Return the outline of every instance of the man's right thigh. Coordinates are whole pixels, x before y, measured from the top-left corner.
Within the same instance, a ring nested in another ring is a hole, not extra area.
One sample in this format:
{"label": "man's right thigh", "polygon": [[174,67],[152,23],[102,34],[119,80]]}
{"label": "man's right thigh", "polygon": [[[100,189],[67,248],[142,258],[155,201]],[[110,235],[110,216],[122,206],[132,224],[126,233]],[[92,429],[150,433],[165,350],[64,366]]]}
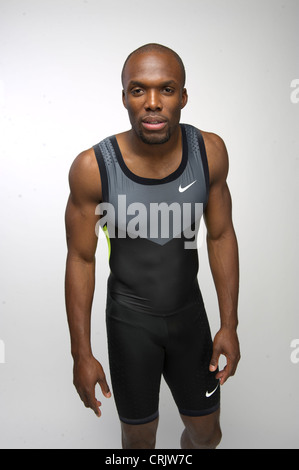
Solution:
{"label": "man's right thigh", "polygon": [[[164,364],[164,351],[158,334],[161,329],[160,318],[130,310],[110,299],[108,306],[106,319],[109,357],[110,371],[113,393],[120,420],[125,424],[136,426],[150,423],[158,417],[159,394],[161,378]],[[128,431],[132,428],[124,426],[124,430]],[[129,434],[134,434],[137,428],[133,429]]]}

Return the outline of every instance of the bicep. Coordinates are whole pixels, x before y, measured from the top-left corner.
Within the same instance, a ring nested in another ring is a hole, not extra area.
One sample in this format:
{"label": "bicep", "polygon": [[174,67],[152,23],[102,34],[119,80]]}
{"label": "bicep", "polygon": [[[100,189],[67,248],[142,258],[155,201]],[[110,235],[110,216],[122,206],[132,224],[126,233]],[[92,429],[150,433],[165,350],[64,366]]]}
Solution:
{"label": "bicep", "polygon": [[204,215],[204,217],[207,229],[207,234],[210,239],[218,239],[226,233],[232,229],[232,204],[230,192],[226,181],[223,181],[222,184],[217,184],[213,186],[210,190],[209,198],[207,206]]}
{"label": "bicep", "polygon": [[100,217],[95,212],[101,198],[101,188],[99,175],[95,160],[90,152],[84,152],[76,158],[70,170],[69,177],[70,193],[65,212],[65,221],[68,255],[82,260],[86,262],[93,262],[97,245],[96,225]]}
{"label": "bicep", "polygon": [[96,205],[95,203],[79,203],[75,201],[71,192],[68,201],[65,214],[65,221],[67,244],[69,256],[75,257],[86,262],[93,262],[97,245],[96,225],[99,218],[95,213]]}
{"label": "bicep", "polygon": [[227,178],[229,165],[227,149],[222,139],[214,134],[210,134],[206,140],[206,144],[209,168],[210,176],[210,183],[208,203],[204,215],[204,217],[207,229],[207,234],[210,239],[218,239],[232,229],[232,204],[230,192],[227,183]]}

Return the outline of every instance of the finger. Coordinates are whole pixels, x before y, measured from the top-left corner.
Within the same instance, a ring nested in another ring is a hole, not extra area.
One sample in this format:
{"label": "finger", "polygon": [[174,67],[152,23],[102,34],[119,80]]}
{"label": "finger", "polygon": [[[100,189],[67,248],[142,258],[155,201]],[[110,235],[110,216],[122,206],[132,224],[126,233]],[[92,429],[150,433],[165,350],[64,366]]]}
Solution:
{"label": "finger", "polygon": [[222,385],[223,385],[227,379],[228,377],[227,378],[225,370],[223,370],[219,372],[216,376],[216,377],[219,381],[221,386]]}
{"label": "finger", "polygon": [[217,369],[220,355],[221,354],[216,351],[213,351],[213,353],[212,357],[210,361],[209,370],[212,372],[216,371]]}
{"label": "finger", "polygon": [[100,411],[101,402],[97,400],[96,401],[96,408],[94,410],[95,414],[99,417],[101,416],[101,409]]}
{"label": "finger", "polygon": [[108,385],[105,378],[98,381],[99,384],[103,394],[106,398],[110,398],[111,397],[111,393]]}
{"label": "finger", "polygon": [[97,400],[93,392],[89,393],[90,392],[85,392],[82,397],[82,401],[84,402],[85,407],[92,409],[97,416],[99,417],[101,416],[101,412],[99,407],[101,406],[101,402]]}
{"label": "finger", "polygon": [[221,386],[222,385],[227,381],[227,380],[230,376],[234,375],[235,368],[234,365],[233,360],[232,362],[228,356],[227,358],[227,363],[223,369],[223,370],[219,372],[216,377],[219,378]]}
{"label": "finger", "polygon": [[101,407],[101,402],[99,401],[96,398],[91,402],[89,407],[93,410],[96,415],[96,416],[100,417],[101,416],[100,405]]}

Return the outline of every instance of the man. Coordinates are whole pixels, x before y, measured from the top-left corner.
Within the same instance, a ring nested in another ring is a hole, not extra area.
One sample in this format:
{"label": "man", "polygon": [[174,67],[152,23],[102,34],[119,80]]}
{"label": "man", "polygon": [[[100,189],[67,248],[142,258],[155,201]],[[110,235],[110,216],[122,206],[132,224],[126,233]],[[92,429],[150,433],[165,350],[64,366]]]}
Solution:
{"label": "man", "polygon": [[[113,392],[121,424],[123,448],[154,448],[158,423],[158,405],[160,381],[162,373],[170,388],[185,426],[181,439],[181,448],[215,448],[221,440],[220,417],[220,387],[235,371],[240,357],[237,333],[238,271],[238,248],[231,215],[231,199],[227,184],[228,158],[224,143],[217,135],[200,131],[192,126],[180,123],[181,110],[187,103],[184,66],[179,56],[169,48],[156,44],[148,44],[134,51],[125,62],[122,73],[123,103],[128,112],[132,128],[128,131],[105,139],[76,158],[70,170],[70,195],[66,211],[66,226],[68,249],[66,272],[66,303],[71,339],[71,350],[74,361],[74,383],[84,404],[100,416],[100,403],[95,396],[95,385],[99,382],[104,397],[112,396],[101,365],[93,356],[90,339],[90,319],[95,282],[95,256],[97,241],[95,229],[100,217],[110,245],[109,258],[111,272],[108,282],[107,309],[107,327],[110,369]],[[201,213],[198,208],[202,208],[207,230],[207,243],[210,264],[218,296],[221,326],[212,343],[209,326],[197,280],[198,260],[195,238]],[[222,371],[217,370],[220,354],[226,355],[227,363]]]}

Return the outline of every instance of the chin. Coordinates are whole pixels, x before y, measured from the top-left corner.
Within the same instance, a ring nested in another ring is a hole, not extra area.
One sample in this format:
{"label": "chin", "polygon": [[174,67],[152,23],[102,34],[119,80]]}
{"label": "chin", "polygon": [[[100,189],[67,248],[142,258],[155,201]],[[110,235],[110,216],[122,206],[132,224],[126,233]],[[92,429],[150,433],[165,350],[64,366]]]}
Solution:
{"label": "chin", "polygon": [[143,142],[150,145],[158,145],[163,144],[169,141],[170,137],[170,132],[165,133],[167,134],[161,135],[153,134],[155,133],[149,134],[145,134],[144,132],[140,131],[138,134],[138,135]]}

